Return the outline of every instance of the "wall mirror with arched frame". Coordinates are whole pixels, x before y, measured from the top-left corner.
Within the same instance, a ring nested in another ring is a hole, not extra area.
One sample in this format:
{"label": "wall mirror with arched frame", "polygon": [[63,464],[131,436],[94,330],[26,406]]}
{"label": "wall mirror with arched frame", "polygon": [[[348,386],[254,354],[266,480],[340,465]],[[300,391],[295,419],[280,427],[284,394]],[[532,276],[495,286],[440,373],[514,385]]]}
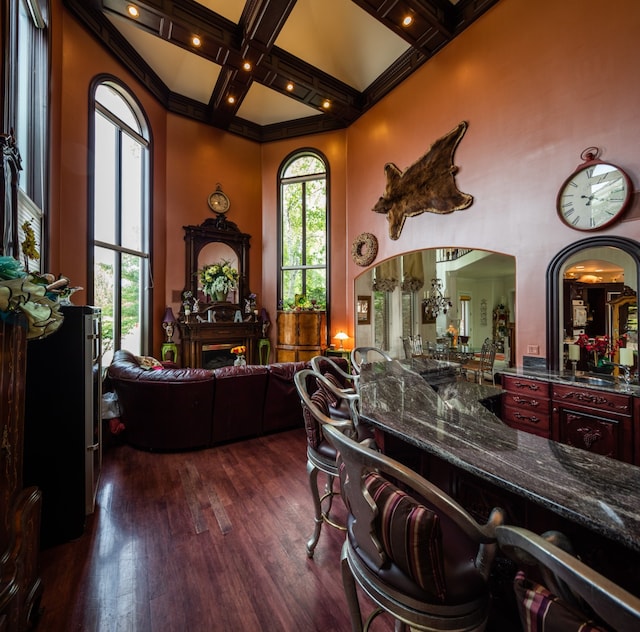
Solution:
{"label": "wall mirror with arched frame", "polygon": [[185,291],[189,291],[201,303],[205,305],[209,302],[209,298],[202,292],[199,276],[199,271],[205,266],[227,260],[238,272],[237,289],[229,292],[228,299],[234,307],[240,304],[249,294],[248,280],[249,276],[249,259],[250,235],[241,232],[234,223],[222,216],[215,218],[208,218],[203,224],[196,226],[185,226],[186,258],[186,264]]}
{"label": "wall mirror with arched frame", "polygon": [[[406,341],[419,335],[423,345],[449,343],[449,337],[455,330],[457,343],[478,351],[487,337],[496,340],[502,345],[500,354],[505,364],[513,363],[515,356],[515,330],[516,324],[515,301],[516,273],[514,256],[502,253],[473,249],[447,247],[426,249],[396,256],[369,268],[356,278],[354,296],[360,301],[364,298],[371,298],[369,322],[365,324],[356,320],[354,346],[374,346],[382,348],[394,357],[401,358],[407,356]],[[435,315],[424,310],[428,300],[434,297],[432,278],[441,280],[442,296],[450,301],[446,314],[441,308]]]}
{"label": "wall mirror with arched frame", "polygon": [[[614,307],[620,296],[637,296],[640,264],[640,244],[630,239],[613,236],[596,236],[573,243],[558,253],[550,263],[547,270],[547,365],[550,370],[561,370],[566,368],[566,345],[573,342],[577,336],[583,333],[591,337],[605,335],[615,339],[620,335],[628,333],[627,346],[637,350],[637,324],[630,321],[628,327],[620,327]],[[632,301],[633,306],[637,309],[637,303]]]}

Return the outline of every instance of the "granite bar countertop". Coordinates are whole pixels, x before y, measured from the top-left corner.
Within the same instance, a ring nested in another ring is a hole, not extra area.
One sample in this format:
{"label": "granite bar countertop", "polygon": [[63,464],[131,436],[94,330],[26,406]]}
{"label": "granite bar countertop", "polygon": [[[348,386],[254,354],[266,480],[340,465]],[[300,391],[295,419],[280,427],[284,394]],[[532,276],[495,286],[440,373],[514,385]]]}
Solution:
{"label": "granite bar countertop", "polygon": [[635,550],[640,552],[640,468],[620,461],[588,452],[509,427],[482,405],[481,401],[501,391],[495,387],[459,381],[439,386],[437,393],[418,372],[412,370],[412,361],[393,361],[362,365],[360,383],[362,416],[371,424],[489,482],[519,495]]}

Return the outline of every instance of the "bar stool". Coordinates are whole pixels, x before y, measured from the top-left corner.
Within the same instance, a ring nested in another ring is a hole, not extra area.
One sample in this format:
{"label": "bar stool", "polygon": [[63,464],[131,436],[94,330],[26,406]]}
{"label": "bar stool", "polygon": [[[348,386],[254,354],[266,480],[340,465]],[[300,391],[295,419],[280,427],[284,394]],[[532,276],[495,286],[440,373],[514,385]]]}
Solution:
{"label": "bar stool", "polygon": [[[259,362],[261,365],[265,365],[269,364],[270,354],[271,352],[270,339],[266,338],[262,338],[258,340],[258,352]],[[263,352],[265,356],[263,360],[263,358]]]}

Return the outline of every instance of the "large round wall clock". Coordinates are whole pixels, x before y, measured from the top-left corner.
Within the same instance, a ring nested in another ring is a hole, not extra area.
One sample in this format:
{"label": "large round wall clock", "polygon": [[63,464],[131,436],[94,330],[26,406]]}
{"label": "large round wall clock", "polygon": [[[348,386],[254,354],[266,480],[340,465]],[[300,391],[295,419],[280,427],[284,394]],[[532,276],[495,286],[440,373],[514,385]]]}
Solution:
{"label": "large round wall clock", "polygon": [[628,175],[618,166],[597,159],[597,148],[588,148],[580,155],[584,162],[567,178],[560,188],[557,198],[557,212],[564,223],[577,230],[592,231],[604,228],[620,218],[628,207],[633,195],[633,185]]}
{"label": "large round wall clock", "polygon": [[215,191],[209,195],[208,199],[208,203],[211,210],[216,213],[221,214],[226,213],[229,209],[230,205],[230,201],[228,197],[222,190],[220,184],[217,184],[217,187]]}

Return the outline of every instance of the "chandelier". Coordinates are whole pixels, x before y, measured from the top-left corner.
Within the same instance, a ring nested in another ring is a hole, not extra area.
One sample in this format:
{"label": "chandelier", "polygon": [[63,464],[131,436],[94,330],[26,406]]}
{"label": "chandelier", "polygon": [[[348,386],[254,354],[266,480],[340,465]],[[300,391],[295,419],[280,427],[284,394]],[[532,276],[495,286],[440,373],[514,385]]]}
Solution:
{"label": "chandelier", "polygon": [[423,308],[426,315],[434,320],[440,312],[446,314],[448,309],[452,307],[452,303],[449,297],[444,296],[443,289],[443,284],[441,279],[433,278],[431,281],[431,291],[427,291],[427,298],[423,300]]}

